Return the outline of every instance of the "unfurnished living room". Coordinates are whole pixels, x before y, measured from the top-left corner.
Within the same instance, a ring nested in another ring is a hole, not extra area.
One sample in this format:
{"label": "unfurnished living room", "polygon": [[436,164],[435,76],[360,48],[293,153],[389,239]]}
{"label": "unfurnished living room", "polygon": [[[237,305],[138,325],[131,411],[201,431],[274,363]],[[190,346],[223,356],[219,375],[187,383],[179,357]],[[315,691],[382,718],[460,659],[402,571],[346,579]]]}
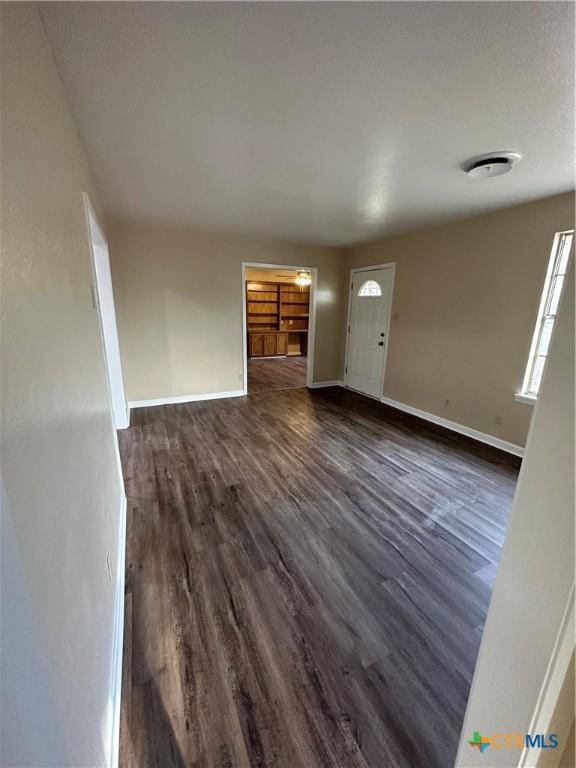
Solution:
{"label": "unfurnished living room", "polygon": [[5,768],[575,768],[574,742],[574,426],[574,188],[574,2],[0,2],[1,449],[0,766]]}

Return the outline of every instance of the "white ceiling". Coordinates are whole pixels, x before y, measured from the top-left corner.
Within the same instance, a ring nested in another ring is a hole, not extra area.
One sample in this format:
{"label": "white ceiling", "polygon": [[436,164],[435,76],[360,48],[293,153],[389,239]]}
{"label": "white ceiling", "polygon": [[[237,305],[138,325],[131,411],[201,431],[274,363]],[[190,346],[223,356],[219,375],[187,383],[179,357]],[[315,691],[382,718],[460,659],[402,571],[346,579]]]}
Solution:
{"label": "white ceiling", "polygon": [[[109,213],[161,223],[315,243],[344,244],[366,240],[573,189],[574,159],[573,134],[574,6],[571,2],[197,3],[60,3],[40,3],[59,69]],[[463,160],[493,150],[519,150],[526,157],[510,174],[494,179],[469,180],[459,169]]]}

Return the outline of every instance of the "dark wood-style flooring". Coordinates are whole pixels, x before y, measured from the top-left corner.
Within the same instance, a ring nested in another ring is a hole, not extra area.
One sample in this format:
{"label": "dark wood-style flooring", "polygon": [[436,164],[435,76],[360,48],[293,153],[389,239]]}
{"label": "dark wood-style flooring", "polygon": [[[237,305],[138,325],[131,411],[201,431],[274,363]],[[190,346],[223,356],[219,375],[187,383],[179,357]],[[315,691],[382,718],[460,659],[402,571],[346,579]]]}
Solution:
{"label": "dark wood-style flooring", "polygon": [[121,768],[450,768],[453,764],[471,680],[517,478],[515,460],[485,446],[444,432],[343,389],[296,389],[239,398],[134,410],[130,428],[119,434],[129,504],[121,758]]}
{"label": "dark wood-style flooring", "polygon": [[253,358],[248,360],[248,394],[294,388],[306,387],[307,358],[302,356],[293,357],[261,358]]}

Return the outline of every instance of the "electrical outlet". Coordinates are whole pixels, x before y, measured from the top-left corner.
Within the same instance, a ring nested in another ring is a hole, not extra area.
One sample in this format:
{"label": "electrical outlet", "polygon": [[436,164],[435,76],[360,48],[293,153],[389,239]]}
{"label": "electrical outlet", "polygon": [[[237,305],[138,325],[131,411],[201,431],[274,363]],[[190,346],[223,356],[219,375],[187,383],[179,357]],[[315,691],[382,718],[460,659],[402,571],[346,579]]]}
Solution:
{"label": "electrical outlet", "polygon": [[450,403],[450,400],[449,399],[445,399],[444,403],[445,407],[449,407]]}
{"label": "electrical outlet", "polygon": [[502,417],[497,415],[495,421],[496,425],[502,425]]}

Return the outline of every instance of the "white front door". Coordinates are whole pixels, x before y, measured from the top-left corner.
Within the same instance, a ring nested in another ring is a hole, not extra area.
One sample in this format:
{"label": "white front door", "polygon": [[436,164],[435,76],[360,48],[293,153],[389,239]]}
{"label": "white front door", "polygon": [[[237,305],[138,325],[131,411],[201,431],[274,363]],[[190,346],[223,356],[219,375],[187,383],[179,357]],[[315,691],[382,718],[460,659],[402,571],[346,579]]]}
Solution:
{"label": "white front door", "polygon": [[382,396],[385,356],[388,340],[388,327],[392,298],[393,266],[375,269],[352,271],[348,342],[345,382],[347,386],[370,396],[378,397]]}

